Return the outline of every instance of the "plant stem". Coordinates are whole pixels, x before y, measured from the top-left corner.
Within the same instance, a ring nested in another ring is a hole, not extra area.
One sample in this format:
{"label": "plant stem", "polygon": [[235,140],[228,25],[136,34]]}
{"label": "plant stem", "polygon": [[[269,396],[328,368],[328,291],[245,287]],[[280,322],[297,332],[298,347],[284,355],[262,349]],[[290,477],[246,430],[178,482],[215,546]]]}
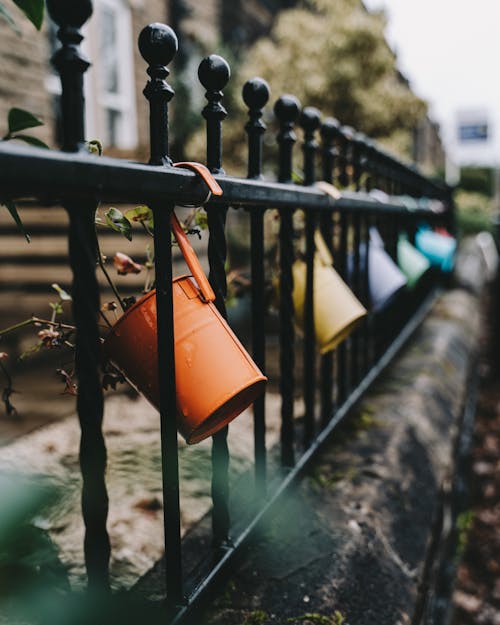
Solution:
{"label": "plant stem", "polygon": [[105,267],[102,254],[98,242],[97,243],[97,247],[98,263],[101,269],[104,274],[107,281],[111,288],[123,311],[125,311],[125,307],[124,303],[117,290],[114,284]]}
{"label": "plant stem", "polygon": [[0,338],[4,335],[12,332],[32,324],[38,323],[70,330],[76,330],[75,326],[61,323],[56,321],[48,320],[33,316],[33,317],[18,323],[5,329],[0,332]]}
{"label": "plant stem", "polygon": [[142,221],[140,222],[142,226],[145,231],[149,236],[154,237],[154,233],[147,227],[144,221]]}
{"label": "plant stem", "polygon": [[102,318],[106,324],[109,328],[112,328],[112,324],[109,321],[104,314],[102,310],[99,310],[99,313]]}
{"label": "plant stem", "polygon": [[17,330],[21,328],[29,325],[33,323],[33,317],[9,327],[4,330],[0,331],[0,337],[13,331]]}

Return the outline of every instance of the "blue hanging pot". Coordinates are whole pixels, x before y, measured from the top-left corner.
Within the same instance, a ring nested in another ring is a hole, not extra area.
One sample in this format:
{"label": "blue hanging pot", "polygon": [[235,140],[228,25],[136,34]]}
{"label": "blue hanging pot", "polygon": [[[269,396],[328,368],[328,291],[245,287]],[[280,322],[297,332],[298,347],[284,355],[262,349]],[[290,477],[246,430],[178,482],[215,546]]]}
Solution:
{"label": "blue hanging pot", "polygon": [[443,235],[429,229],[419,229],[416,234],[415,239],[416,247],[430,262],[432,266],[440,267],[441,271],[446,273],[452,271],[454,264],[454,260],[457,244],[455,237]]}

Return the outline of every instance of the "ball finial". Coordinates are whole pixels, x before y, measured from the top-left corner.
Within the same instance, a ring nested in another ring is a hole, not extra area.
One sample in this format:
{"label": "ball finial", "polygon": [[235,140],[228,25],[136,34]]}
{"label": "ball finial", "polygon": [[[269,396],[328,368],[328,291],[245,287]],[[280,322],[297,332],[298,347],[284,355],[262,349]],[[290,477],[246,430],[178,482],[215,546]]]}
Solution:
{"label": "ball finial", "polygon": [[328,117],[324,119],[322,125],[321,123],[320,133],[323,140],[328,142],[334,140],[339,133],[340,125],[339,121],[332,117]]}
{"label": "ball finial", "polygon": [[321,113],[317,108],[308,106],[303,109],[300,115],[299,123],[302,128],[307,132],[313,132],[317,130],[320,126],[321,120]]}
{"label": "ball finial", "polygon": [[362,150],[368,148],[367,141],[367,137],[364,133],[357,131],[359,132],[355,132],[353,140],[354,142],[358,147],[358,148]]}
{"label": "ball finial", "polygon": [[270,93],[269,87],[267,82],[261,78],[257,77],[246,82],[242,91],[243,100],[249,109],[261,109],[265,106],[269,99]]}
{"label": "ball finial", "polygon": [[220,91],[225,87],[229,80],[231,74],[229,65],[223,57],[213,54],[201,60],[198,70],[198,76],[201,83],[207,91]]}
{"label": "ball finial", "polygon": [[49,14],[52,19],[59,27],[68,26],[79,29],[91,16],[93,9],[91,0],[81,0],[78,2],[69,2],[66,0],[47,0],[47,8]]}
{"label": "ball finial", "polygon": [[347,126],[342,126],[340,130],[345,140],[349,141],[353,141],[355,133],[354,129],[350,126],[345,125]]}
{"label": "ball finial", "polygon": [[176,53],[178,48],[178,42],[176,34],[169,26],[159,23],[152,23],[142,29],[138,39],[138,43],[140,52],[145,61],[151,66],[157,65],[164,66],[168,65],[172,60]]}
{"label": "ball finial", "polygon": [[274,106],[274,113],[280,122],[290,123],[295,121],[298,117],[301,106],[299,100],[294,96],[286,93],[277,100]]}

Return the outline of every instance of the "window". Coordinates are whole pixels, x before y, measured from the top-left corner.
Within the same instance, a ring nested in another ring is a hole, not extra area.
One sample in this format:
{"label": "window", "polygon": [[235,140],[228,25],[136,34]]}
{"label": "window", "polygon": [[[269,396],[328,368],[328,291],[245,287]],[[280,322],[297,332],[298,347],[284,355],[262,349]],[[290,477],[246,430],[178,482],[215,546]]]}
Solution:
{"label": "window", "polygon": [[[137,123],[135,101],[135,86],[133,56],[133,42],[130,7],[126,0],[95,0],[93,17],[85,24],[82,30],[83,37],[82,50],[92,64],[84,76],[86,100],[86,138],[100,140],[105,148],[134,149],[137,145]],[[61,91],[59,78],[52,67],[46,79],[46,87],[53,97],[56,136],[60,125],[59,121],[60,95]],[[47,33],[51,55],[61,46],[56,36],[57,26],[49,20]]]}
{"label": "window", "polygon": [[127,2],[123,0],[97,0],[93,17],[89,23],[89,54],[94,65],[88,72],[93,86],[89,92],[93,94],[92,102],[88,102],[89,113],[87,136],[101,140],[105,147],[115,147],[123,149],[130,149],[136,147],[137,141],[133,55],[133,44],[130,9]]}

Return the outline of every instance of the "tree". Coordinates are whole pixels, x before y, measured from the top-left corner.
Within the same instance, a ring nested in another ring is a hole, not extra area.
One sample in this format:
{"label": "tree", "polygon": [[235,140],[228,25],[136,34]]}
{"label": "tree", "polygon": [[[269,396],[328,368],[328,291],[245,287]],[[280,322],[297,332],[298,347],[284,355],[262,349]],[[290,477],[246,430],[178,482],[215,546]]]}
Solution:
{"label": "tree", "polygon": [[[283,11],[277,18],[269,37],[258,40],[245,54],[243,63],[236,71],[236,92],[241,93],[241,87],[246,80],[259,75],[269,83],[273,101],[284,93],[294,93],[303,105],[315,106],[325,115],[337,117],[341,123],[349,125],[388,145],[402,156],[410,156],[411,130],[426,113],[427,105],[412,92],[408,83],[397,70],[395,53],[389,47],[384,36],[386,21],[384,13],[369,13],[360,0],[303,0],[297,8]],[[230,110],[230,117],[225,123],[226,153],[236,153],[236,144],[241,141],[244,106],[238,98],[237,111]]]}

